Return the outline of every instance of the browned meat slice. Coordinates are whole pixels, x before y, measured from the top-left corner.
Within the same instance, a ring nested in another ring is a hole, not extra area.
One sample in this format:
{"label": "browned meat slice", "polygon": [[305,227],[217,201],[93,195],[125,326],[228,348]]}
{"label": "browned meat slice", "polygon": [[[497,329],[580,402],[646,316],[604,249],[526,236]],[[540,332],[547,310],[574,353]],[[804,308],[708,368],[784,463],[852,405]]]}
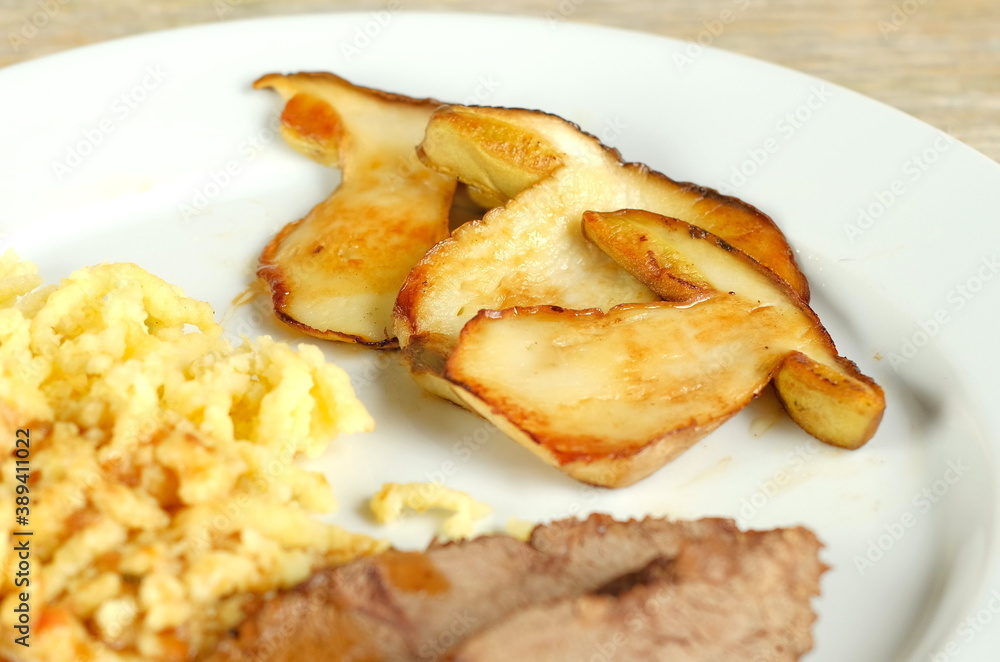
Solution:
{"label": "browned meat slice", "polygon": [[819,592],[818,580],[823,568],[816,555],[820,546],[813,535],[802,528],[770,532],[754,532],[728,540],[708,539],[686,541],[675,558],[657,558],[639,572],[630,574],[593,593],[587,593],[527,607],[469,636],[445,657],[450,662],[601,660],[670,660],[674,662],[707,662],[719,660],[768,660],[772,662],[793,662],[812,647],[811,630],[815,617],[809,605],[810,598]]}
{"label": "browned meat slice", "polygon": [[[739,532],[730,520],[708,519],[686,523],[652,519],[621,523],[601,514],[583,521],[566,520],[537,528],[527,544],[502,535],[431,547],[424,553],[392,551],[319,572],[298,588],[259,603],[258,608],[209,659],[214,662],[286,662],[316,659],[335,661],[434,661],[477,632],[490,633],[491,626],[506,627],[506,618],[531,606],[564,601],[605,588],[605,599],[626,601],[643,587],[656,585],[658,574],[640,571],[656,559],[679,564],[686,544],[717,544],[731,557],[741,545],[750,546],[752,535]],[[803,576],[812,571],[814,576],[801,585],[800,607],[810,618],[809,597],[817,592],[819,569],[816,538],[803,529],[794,529],[814,543],[786,551],[801,562]],[[608,596],[609,583],[626,575],[620,597]],[[779,531],[756,535],[783,540],[786,534]]]}

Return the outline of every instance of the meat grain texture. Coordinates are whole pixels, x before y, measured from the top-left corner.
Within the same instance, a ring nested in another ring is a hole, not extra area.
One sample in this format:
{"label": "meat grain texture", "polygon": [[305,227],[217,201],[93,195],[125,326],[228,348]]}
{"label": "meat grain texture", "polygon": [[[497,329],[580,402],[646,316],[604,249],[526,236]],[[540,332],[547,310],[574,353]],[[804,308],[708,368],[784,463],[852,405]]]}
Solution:
{"label": "meat grain texture", "polygon": [[446,661],[606,659],[626,660],[665,659],[680,661],[763,659],[775,662],[797,660],[813,646],[811,629],[816,617],[810,605],[825,567],[817,556],[822,545],[811,531],[801,527],[763,531],[739,531],[731,520],[669,521],[651,518],[622,522],[605,515],[594,515],[584,521],[566,520],[536,527],[527,543],[503,535],[432,546],[425,552],[391,551],[320,571],[297,588],[259,602],[243,624],[209,658],[211,662],[297,662],[304,659],[347,661]]}

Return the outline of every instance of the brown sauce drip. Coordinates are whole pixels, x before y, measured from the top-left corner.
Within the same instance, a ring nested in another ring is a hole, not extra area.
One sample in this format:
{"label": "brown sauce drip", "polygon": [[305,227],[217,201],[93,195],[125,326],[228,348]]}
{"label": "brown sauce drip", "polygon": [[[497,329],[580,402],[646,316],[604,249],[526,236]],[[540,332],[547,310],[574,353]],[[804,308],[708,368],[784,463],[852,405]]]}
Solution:
{"label": "brown sauce drip", "polygon": [[384,571],[386,577],[390,583],[403,592],[421,592],[432,595],[439,594],[449,589],[450,585],[449,581],[423,553],[389,550],[381,555],[378,560],[378,564]]}

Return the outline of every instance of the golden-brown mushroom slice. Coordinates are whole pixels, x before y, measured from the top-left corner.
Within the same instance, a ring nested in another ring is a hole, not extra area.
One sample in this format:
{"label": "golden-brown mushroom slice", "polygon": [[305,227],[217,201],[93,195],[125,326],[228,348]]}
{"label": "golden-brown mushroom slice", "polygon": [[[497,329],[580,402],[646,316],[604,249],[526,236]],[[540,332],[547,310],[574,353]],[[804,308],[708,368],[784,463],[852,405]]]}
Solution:
{"label": "golden-brown mushroom slice", "polygon": [[791,330],[804,337],[808,333],[824,341],[805,348],[797,347],[782,356],[774,371],[774,386],[779,398],[792,419],[813,436],[826,443],[853,450],[865,444],[877,430],[885,407],[884,392],[874,381],[860,372],[853,362],[841,356],[813,310],[782,281],[750,257],[715,236],[676,220],[643,211],[623,210],[615,213],[585,213],[583,217],[584,234],[638,279],[666,299],[683,302],[696,300],[710,287],[732,291],[736,295],[758,301],[761,306],[781,305],[800,328]]}
{"label": "golden-brown mushroom slice", "polygon": [[550,304],[573,309],[597,308],[606,310],[620,303],[652,301],[659,297],[584,239],[579,222],[585,210],[611,211],[627,207],[639,207],[670,215],[713,231],[768,266],[805,297],[809,290],[783,235],[770,218],[748,204],[692,184],[679,183],[638,164],[624,164],[617,153],[564,119],[536,111],[513,109],[448,106],[435,112],[419,151],[428,165],[469,185],[480,200],[500,205],[478,221],[463,225],[425,257],[410,274],[397,301],[394,327],[417,380],[437,394],[449,393],[432,366],[442,364],[465,323],[481,310]]}
{"label": "golden-brown mushroom slice", "polygon": [[316,337],[354,342],[376,347],[395,347],[396,339],[392,329],[392,307],[407,273],[429,248],[447,235],[449,210],[456,183],[454,178],[431,170],[418,161],[415,150],[423,136],[426,124],[439,102],[396,95],[356,86],[332,74],[303,73],[291,75],[268,74],[255,82],[255,88],[274,88],[286,102],[281,118],[281,134],[292,147],[320,163],[341,168],[342,182],[329,198],[312,209],[307,216],[286,226],[262,251],[257,274],[270,285],[276,316],[287,324]]}
{"label": "golden-brown mushroom slice", "polygon": [[784,359],[772,379],[776,393],[789,416],[801,427],[813,436],[828,444],[851,450],[856,449],[868,442],[878,429],[885,407],[884,393],[871,379],[858,372],[854,364],[846,360],[830,363],[822,363],[800,352],[791,352]]}
{"label": "golden-brown mushroom slice", "polygon": [[[726,296],[709,298],[683,308],[672,302],[624,304],[605,313],[598,310],[582,311],[543,306],[479,312],[465,327],[447,362],[446,377],[452,382],[456,398],[551,465],[583,482],[608,487],[622,487],[640,480],[675,458],[742,408],[767,384],[778,353],[757,353],[766,336],[743,322],[751,310],[747,301]],[[770,309],[755,317],[768,325],[781,323]]]}
{"label": "golden-brown mushroom slice", "polygon": [[[755,261],[717,237],[687,223],[646,212],[628,211],[615,214],[586,213],[584,232],[627,266],[642,265],[635,275],[674,300],[619,305],[607,312],[542,306],[479,312],[464,328],[444,367],[456,398],[543,459],[581,481],[609,487],[630,485],[669,462],[748,404],[778,373],[792,380],[793,387],[778,386],[779,393],[804,393],[797,422],[820,439],[846,447],[860,446],[873,434],[885,405],[881,389],[840,356],[814,312],[785,283]],[[835,376],[841,386],[822,389],[809,381],[815,376]],[[801,374],[793,357],[809,357],[809,373]],[[841,413],[850,423],[838,428]],[[824,411],[820,416],[809,410],[811,405]]]}

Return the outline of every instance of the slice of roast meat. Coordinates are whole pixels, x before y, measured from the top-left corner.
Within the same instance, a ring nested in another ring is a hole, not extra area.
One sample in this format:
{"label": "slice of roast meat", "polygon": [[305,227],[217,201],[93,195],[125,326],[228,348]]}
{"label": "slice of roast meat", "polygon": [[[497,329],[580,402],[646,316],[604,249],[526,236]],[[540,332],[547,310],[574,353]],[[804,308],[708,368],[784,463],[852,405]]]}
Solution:
{"label": "slice of roast meat", "polygon": [[[296,588],[259,602],[247,618],[208,659],[212,662],[299,662],[309,659],[351,662],[430,661],[452,656],[462,660],[481,658],[468,655],[491,655],[495,634],[522,627],[518,618],[537,609],[577,609],[576,600],[587,609],[599,604],[605,617],[621,618],[642,595],[669,581],[684,586],[696,576],[711,577],[716,594],[706,595],[705,609],[724,608],[749,596],[760,608],[793,622],[811,623],[810,597],[817,594],[822,565],[817,559],[820,544],[809,530],[799,528],[766,532],[740,532],[730,520],[669,521],[657,519],[621,522],[605,515],[594,515],[584,521],[566,520],[537,527],[527,543],[506,536],[488,536],[469,541],[433,545],[425,552],[391,551],[320,571]],[[777,556],[770,566],[760,557],[765,547]],[[586,629],[585,621],[566,620],[565,626]],[[546,614],[544,628],[563,627]],[[741,573],[759,566],[761,579]],[[773,576],[782,569],[790,575],[783,583]],[[542,636],[532,628],[516,637]],[[811,646],[808,624],[801,645]],[[733,614],[722,613],[711,622],[722,622]],[[607,627],[629,628],[627,620]],[[770,635],[769,620],[759,624]],[[746,562],[736,557],[753,552]]]}
{"label": "slice of roast meat", "polygon": [[808,601],[818,590],[818,578],[824,568],[815,556],[819,547],[814,536],[802,528],[782,531],[754,532],[728,540],[718,538],[685,541],[674,558],[657,558],[642,570],[625,576],[597,591],[525,607],[469,636],[444,657],[450,662],[601,660],[669,660],[673,662],[707,662],[719,660],[767,660],[771,662],[793,662],[812,647],[811,631],[815,616]]}

